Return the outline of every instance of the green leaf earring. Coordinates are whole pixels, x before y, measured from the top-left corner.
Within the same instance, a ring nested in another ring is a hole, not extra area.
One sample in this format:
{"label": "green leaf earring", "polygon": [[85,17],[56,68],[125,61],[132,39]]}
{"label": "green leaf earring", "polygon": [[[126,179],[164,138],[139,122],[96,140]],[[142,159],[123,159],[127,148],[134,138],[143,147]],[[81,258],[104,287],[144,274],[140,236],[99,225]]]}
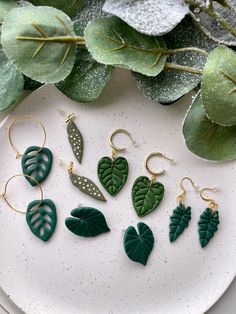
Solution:
{"label": "green leaf earring", "polygon": [[[36,119],[30,116],[23,116],[15,119],[11,124],[9,130],[8,136],[10,144],[12,148],[16,154],[16,158],[22,157],[21,163],[23,172],[26,176],[25,177],[29,183],[33,186],[37,186],[37,183],[42,183],[48,176],[51,170],[53,159],[52,153],[49,149],[45,147],[46,139],[46,131],[42,123]],[[44,137],[43,145],[41,147],[37,146],[29,146],[22,155],[14,144],[12,140],[12,131],[15,124],[23,120],[31,120],[42,128]]]}
{"label": "green leaf earring", "polygon": [[132,199],[134,208],[138,216],[140,217],[144,216],[148,214],[158,207],[162,200],[164,195],[164,185],[159,182],[155,182],[157,177],[165,173],[165,170],[159,171],[160,172],[155,172],[151,170],[148,164],[149,160],[154,157],[161,157],[168,160],[173,164],[175,164],[175,161],[159,152],[154,152],[149,155],[146,160],[145,165],[146,169],[151,175],[151,180],[146,176],[141,176],[136,179],[133,185],[132,190]]}
{"label": "green leaf earring", "polygon": [[112,149],[112,156],[111,158],[107,156],[101,158],[98,163],[98,167],[97,171],[98,173],[98,177],[101,183],[106,190],[111,196],[115,196],[122,188],[125,184],[128,178],[129,168],[127,160],[123,157],[117,157],[117,152],[123,152],[127,149],[124,147],[120,148],[115,146],[113,143],[113,139],[116,134],[122,133],[127,135],[135,146],[136,144],[131,135],[127,130],[123,129],[117,129],[110,135],[109,143]]}
{"label": "green leaf earring", "polygon": [[[32,177],[26,174],[19,174],[13,176],[6,181],[5,185],[4,192],[0,194],[0,197],[4,199],[8,206],[15,211],[26,215],[26,221],[31,231],[34,235],[40,239],[45,242],[49,240],[53,234],[55,230],[57,222],[57,216],[56,207],[54,203],[49,199],[43,199],[43,191],[41,185]],[[35,200],[29,203],[27,209],[20,209],[16,207],[10,203],[7,197],[7,189],[9,184],[11,180],[18,177],[24,177],[31,180],[35,182],[34,186],[37,186],[40,190],[40,196],[41,196],[40,200]]]}
{"label": "green leaf earring", "polygon": [[205,201],[209,202],[208,206],[200,216],[199,223],[198,221],[198,226],[199,240],[202,248],[206,246],[212,238],[217,230],[218,230],[218,226],[220,222],[219,219],[218,205],[213,199],[207,198],[203,196],[203,192],[206,191],[211,191],[216,192],[220,190],[217,188],[204,188],[200,190],[200,197]]}

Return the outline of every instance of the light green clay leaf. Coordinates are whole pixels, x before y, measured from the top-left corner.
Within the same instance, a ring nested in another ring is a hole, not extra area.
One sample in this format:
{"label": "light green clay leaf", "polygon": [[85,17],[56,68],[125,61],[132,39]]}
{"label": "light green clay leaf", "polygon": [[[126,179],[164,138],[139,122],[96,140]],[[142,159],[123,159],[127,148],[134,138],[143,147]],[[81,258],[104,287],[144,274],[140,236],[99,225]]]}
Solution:
{"label": "light green clay leaf", "polygon": [[0,111],[3,111],[10,107],[14,105],[20,97],[23,90],[24,81],[22,73],[16,69],[16,67],[10,63],[8,59],[2,49],[0,49]]}
{"label": "light green clay leaf", "polygon": [[[154,78],[152,77],[148,77],[138,73],[133,73],[139,87],[145,96],[154,101],[159,103],[168,104],[174,102],[197,86],[201,80],[201,75],[194,74],[175,70],[164,70]],[[216,45],[197,28],[190,17],[186,17],[178,26],[164,37],[168,48],[172,49],[188,47],[195,47],[203,49],[210,52]],[[168,57],[167,62],[168,62],[198,69],[203,69],[207,57],[197,52],[183,52],[181,53],[175,54]]]}
{"label": "light green clay leaf", "polygon": [[27,76],[33,79],[44,83],[57,82],[67,77],[70,73],[73,67],[75,59],[76,45],[75,41],[71,43],[71,40],[75,40],[75,35],[73,31],[73,27],[69,17],[61,11],[51,7],[40,7],[28,6],[30,7],[14,8],[5,18],[2,29],[2,46],[7,56],[13,64]]}
{"label": "light green clay leaf", "polygon": [[90,53],[86,50],[81,48],[82,49],[78,49],[77,54],[76,61],[73,69],[69,76],[63,81],[59,82],[56,86],[60,91],[73,100],[79,102],[88,102],[95,101],[99,97],[112,75],[114,68],[110,66],[99,63],[93,59]]}
{"label": "light green clay leaf", "polygon": [[40,6],[49,6],[57,8],[57,9],[62,11],[68,15],[72,17],[76,15],[79,10],[84,6],[85,0],[73,0],[69,1],[61,0],[30,0],[30,1],[33,5]]}
{"label": "light green clay leaf", "polygon": [[228,127],[223,127],[217,124],[212,123],[207,117],[204,109],[202,105],[202,101],[200,93],[199,93],[194,100],[185,118],[183,128],[183,132],[188,149],[195,154],[205,159],[216,161],[224,161],[236,159],[236,126]]}
{"label": "light green clay leaf", "polygon": [[86,41],[86,45],[89,51],[95,60],[101,63],[130,69],[137,72],[150,76],[154,76],[161,72],[165,64],[166,56],[160,56],[160,50],[165,49],[165,41],[161,38],[156,38],[140,34],[121,20],[115,17],[109,17],[107,18],[101,18],[90,21],[84,32]]}
{"label": "light green clay leaf", "polygon": [[224,46],[220,46],[213,50],[208,59],[203,72],[202,87],[202,98],[204,107],[209,118],[212,121],[223,126],[229,126],[236,125],[236,53],[232,50]]}
{"label": "light green clay leaf", "polygon": [[1,32],[1,28],[5,17],[8,13],[9,12],[14,8],[17,7],[17,3],[15,1],[11,0],[0,0],[0,34]]}

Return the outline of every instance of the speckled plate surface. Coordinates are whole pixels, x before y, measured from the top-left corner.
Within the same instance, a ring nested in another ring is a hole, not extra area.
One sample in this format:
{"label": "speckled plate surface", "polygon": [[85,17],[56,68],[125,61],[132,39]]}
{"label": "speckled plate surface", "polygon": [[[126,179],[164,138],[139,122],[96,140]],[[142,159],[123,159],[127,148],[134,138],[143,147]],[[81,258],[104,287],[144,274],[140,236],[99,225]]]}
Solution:
{"label": "speckled plate surface", "polygon": [[[117,71],[100,100],[92,104],[77,104],[68,99],[52,86],[46,86],[35,92],[23,101],[4,123],[0,130],[0,185],[2,190],[5,181],[12,175],[21,172],[20,161],[16,160],[7,138],[7,130],[13,118],[19,115],[33,115],[42,121],[46,127],[48,138],[46,146],[52,150],[55,160],[51,174],[43,185],[45,196],[54,200],[58,210],[58,223],[55,234],[48,243],[43,243],[32,235],[25,222],[25,216],[12,211],[0,199],[0,284],[16,304],[28,314],[119,313],[153,313],[164,314],[203,313],[220,297],[235,276],[236,268],[236,223],[235,163],[213,163],[202,160],[191,154],[185,147],[181,132],[182,121],[191,97],[172,106],[166,107],[148,101],[140,93],[127,71]],[[75,171],[82,175],[89,176],[100,187],[96,172],[97,161],[103,156],[111,153],[107,143],[108,135],[116,128],[125,128],[130,131],[138,143],[138,147],[132,147],[126,137],[118,137],[117,143],[128,145],[128,149],[124,156],[129,160],[130,172],[126,185],[116,197],[112,198],[104,191],[107,200],[106,204],[96,201],[81,193],[71,184],[65,167],[57,165],[56,160],[61,159],[67,162],[75,159],[67,141],[66,124],[55,110],[61,108],[69,113],[74,112],[78,115],[76,122],[84,136],[85,146],[84,156],[82,165],[76,163]],[[188,194],[188,204],[192,206],[192,219],[189,227],[181,237],[173,244],[169,243],[168,233],[169,217],[176,204],[176,195],[179,191],[178,180],[185,175],[191,176],[200,186],[219,186],[222,190],[215,196],[219,204],[221,224],[216,235],[205,249],[201,249],[198,238],[197,223],[200,214],[207,205],[192,192]],[[159,178],[166,188],[165,197],[157,210],[142,219],[138,218],[133,208],[130,195],[133,182],[137,176],[147,174],[144,168],[144,157],[156,149],[176,159],[177,164],[173,166],[159,159],[152,163],[152,167],[163,167],[167,169],[166,175]],[[69,232],[64,225],[64,220],[77,205],[95,206],[104,213],[111,232],[92,239],[80,238]],[[132,262],[125,254],[122,243],[124,231],[129,225],[136,225],[141,220],[152,228],[155,239],[155,245],[146,267]],[[22,149],[28,145],[40,145],[40,129],[24,122],[14,129],[14,139]],[[26,205],[28,201],[38,197],[36,192],[24,179],[10,184],[9,197],[20,206]]]}

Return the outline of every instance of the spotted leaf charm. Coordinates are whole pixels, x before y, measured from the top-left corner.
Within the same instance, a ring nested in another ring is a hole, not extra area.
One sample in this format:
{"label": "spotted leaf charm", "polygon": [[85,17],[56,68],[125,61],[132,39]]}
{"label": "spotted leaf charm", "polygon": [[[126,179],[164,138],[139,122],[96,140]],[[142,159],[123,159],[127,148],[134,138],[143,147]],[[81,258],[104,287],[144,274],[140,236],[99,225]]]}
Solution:
{"label": "spotted leaf charm", "polygon": [[199,236],[199,240],[202,248],[206,246],[214,235],[214,234],[218,229],[218,227],[217,227],[220,222],[219,219],[219,212],[210,208],[206,208],[204,212],[201,215],[198,224],[199,228],[198,230]]}
{"label": "spotted leaf charm", "polygon": [[122,188],[126,182],[127,178],[128,178],[129,168],[127,160],[123,157],[118,157],[114,159],[113,159],[109,157],[104,157],[102,158],[101,158],[98,164],[98,176],[101,183],[106,190],[111,196],[115,196]]}
{"label": "spotted leaf charm", "polygon": [[52,165],[53,160],[53,156],[51,152],[48,148],[41,148],[38,146],[31,146],[26,149],[26,150],[22,157],[21,163],[22,165],[23,174],[33,177],[36,181],[32,180],[31,178],[27,177],[26,178],[32,186],[36,186],[38,181],[38,183],[42,183],[48,176],[50,172]]}
{"label": "spotted leaf charm", "polygon": [[[83,150],[83,138],[81,133],[72,119],[67,120],[69,121],[67,127],[68,138],[73,151],[75,157],[78,161],[80,163],[82,162]],[[73,116],[72,117],[73,119]]]}
{"label": "spotted leaf charm", "polygon": [[71,211],[71,217],[66,218],[65,223],[66,227],[73,233],[79,236],[88,237],[94,237],[100,234],[105,233],[110,231],[110,230],[106,222],[104,215],[98,210],[94,208],[86,207],[80,207],[82,208],[77,208]]}
{"label": "spotted leaf charm", "polygon": [[172,216],[170,218],[171,222],[169,226],[170,230],[169,232],[169,236],[170,242],[174,242],[183,232],[186,227],[188,227],[188,224],[191,218],[191,207],[185,207],[185,204],[181,203],[174,209]]}
{"label": "spotted leaf charm", "polygon": [[57,216],[56,207],[54,203],[50,200],[49,199],[45,199],[43,200],[36,200],[30,203],[27,208],[26,215],[26,220],[29,227],[32,233],[37,237],[43,241],[48,241],[54,232],[56,227],[57,221]]}
{"label": "spotted leaf charm", "polygon": [[128,227],[125,233],[124,238],[124,248],[127,255],[130,259],[136,262],[146,265],[147,261],[152,250],[154,245],[154,239],[153,234],[149,226],[142,222],[137,223],[138,233],[136,230],[133,226]]}
{"label": "spotted leaf charm", "polygon": [[140,217],[144,216],[148,214],[158,207],[164,195],[164,185],[159,182],[152,182],[148,177],[144,176],[139,176],[136,180],[133,185],[132,190],[132,195],[133,205],[135,209],[138,216]]}

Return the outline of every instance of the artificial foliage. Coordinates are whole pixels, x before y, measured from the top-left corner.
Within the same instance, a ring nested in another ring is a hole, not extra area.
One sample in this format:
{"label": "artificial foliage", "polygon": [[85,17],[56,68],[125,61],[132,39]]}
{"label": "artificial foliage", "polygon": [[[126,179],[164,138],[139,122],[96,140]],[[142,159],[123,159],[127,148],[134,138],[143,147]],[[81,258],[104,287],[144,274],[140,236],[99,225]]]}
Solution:
{"label": "artificial foliage", "polygon": [[[236,87],[235,53],[236,41],[236,0],[124,0],[80,0],[76,1],[50,0],[15,1],[0,0],[0,34],[1,38],[0,55],[0,111],[13,107],[18,101],[23,89],[33,90],[46,83],[53,83],[63,93],[77,102],[91,102],[102,96],[103,90],[110,79],[115,66],[131,70],[139,88],[146,97],[157,103],[174,105],[177,100],[192,90],[201,89],[185,119],[183,132],[187,146],[191,152],[206,159],[218,161],[235,159],[236,155],[232,150],[228,151],[227,147],[232,142],[235,147],[236,117],[235,103]],[[196,120],[188,127],[194,113]],[[209,126],[209,132],[205,129]],[[209,147],[215,147],[214,151]]]}

